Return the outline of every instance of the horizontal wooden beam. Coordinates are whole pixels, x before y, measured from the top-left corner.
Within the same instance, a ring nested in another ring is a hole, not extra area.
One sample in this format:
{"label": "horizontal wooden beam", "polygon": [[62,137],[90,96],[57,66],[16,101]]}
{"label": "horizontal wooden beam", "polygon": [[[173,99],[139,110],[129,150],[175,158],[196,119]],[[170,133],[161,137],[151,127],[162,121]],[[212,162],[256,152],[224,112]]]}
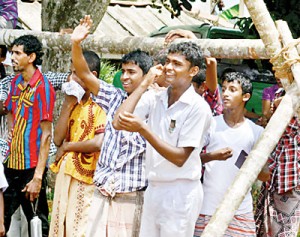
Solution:
{"label": "horizontal wooden beam", "polygon": [[[193,41],[198,44],[204,51],[209,51],[211,56],[216,58],[247,59],[267,59],[269,58],[266,52],[263,42],[259,39],[198,39]],[[91,50],[103,54],[122,55],[139,48],[139,49],[147,51],[151,54],[154,54],[164,47],[164,38],[136,37],[123,37],[117,38],[103,37],[99,37],[96,35],[90,35],[83,43],[83,48]],[[10,45],[16,37],[26,34],[32,34],[37,36],[42,41],[45,48],[51,49],[59,49],[65,51],[70,51],[71,48],[70,35],[62,35],[58,33],[34,31],[1,29],[0,32],[0,44],[5,44]],[[185,40],[179,39],[174,42],[179,42]]]}

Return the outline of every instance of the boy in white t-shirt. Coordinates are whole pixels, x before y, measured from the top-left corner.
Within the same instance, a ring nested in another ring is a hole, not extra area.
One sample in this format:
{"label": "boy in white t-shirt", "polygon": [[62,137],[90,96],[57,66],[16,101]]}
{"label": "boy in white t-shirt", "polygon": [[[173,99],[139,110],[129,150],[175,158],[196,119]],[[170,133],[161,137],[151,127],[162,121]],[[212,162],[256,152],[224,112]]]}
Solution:
{"label": "boy in white t-shirt", "polygon": [[[215,117],[210,129],[209,135],[205,138],[207,146],[206,147],[207,154],[201,154],[202,161],[205,165],[204,179],[203,183],[204,197],[202,208],[195,228],[194,237],[201,236],[202,232],[222,200],[228,188],[234,180],[241,166],[262,132],[263,128],[255,124],[244,116],[244,109],[245,105],[250,98],[252,93],[252,83],[242,73],[236,72],[232,72],[226,74],[222,84],[222,97],[224,109],[223,114]],[[253,214],[252,198],[249,190],[239,208],[236,212],[234,218],[226,231],[225,236],[255,236],[255,224]],[[213,152],[228,146],[228,154],[222,153],[218,154]]]}
{"label": "boy in white t-shirt", "polygon": [[[204,135],[208,130],[213,117],[208,105],[201,96],[196,93],[191,83],[193,76],[197,74],[202,65],[203,60],[201,51],[196,44],[189,42],[183,42],[178,44],[172,44],[169,48],[165,66],[159,65],[152,67],[140,85],[119,108],[114,118],[113,126],[117,129],[139,132],[147,141],[146,152],[146,171],[149,184],[145,193],[141,226],[140,237],[175,237],[192,237],[196,220],[202,204],[203,194],[200,180],[201,172],[201,161],[198,156],[202,148]],[[151,90],[145,91],[162,73],[165,73],[167,82],[170,86],[166,90],[155,93]],[[147,124],[143,122],[147,118]]]}
{"label": "boy in white t-shirt", "polygon": [[4,174],[4,168],[3,170],[2,160],[0,156],[0,236],[5,236],[4,216],[4,202],[3,193],[6,189],[8,186],[8,184]]}

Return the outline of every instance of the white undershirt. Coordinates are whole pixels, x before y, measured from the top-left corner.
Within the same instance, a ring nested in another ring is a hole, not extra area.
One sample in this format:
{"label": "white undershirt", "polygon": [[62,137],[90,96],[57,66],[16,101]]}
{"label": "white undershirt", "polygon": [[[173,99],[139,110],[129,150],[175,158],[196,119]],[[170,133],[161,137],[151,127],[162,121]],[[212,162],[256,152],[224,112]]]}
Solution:
{"label": "white undershirt", "polygon": [[[235,163],[242,150],[244,150],[248,155],[263,130],[263,128],[255,124],[251,121],[247,119],[237,128],[232,128],[227,125],[224,120],[223,115],[214,117],[214,122],[211,128],[209,137],[206,140],[210,143],[207,147],[207,152],[215,151],[222,148],[229,147],[233,150],[233,156],[225,161],[212,161],[205,164],[204,183],[203,182],[204,198],[201,214],[209,215],[213,215],[216,209],[222,200],[228,188],[235,178],[239,170]],[[253,208],[252,203],[252,198],[249,190],[236,213],[237,214],[244,214],[252,211]]]}

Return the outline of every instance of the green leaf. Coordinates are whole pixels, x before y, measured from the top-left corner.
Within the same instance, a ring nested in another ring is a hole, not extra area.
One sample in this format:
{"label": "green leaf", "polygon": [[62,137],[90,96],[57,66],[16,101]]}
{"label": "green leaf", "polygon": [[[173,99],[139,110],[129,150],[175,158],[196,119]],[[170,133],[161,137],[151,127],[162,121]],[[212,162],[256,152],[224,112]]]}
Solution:
{"label": "green leaf", "polygon": [[104,60],[101,60],[101,64],[100,77],[98,77],[110,84],[112,84],[113,78],[115,74],[118,70],[119,69],[108,61]]}
{"label": "green leaf", "polygon": [[235,17],[238,17],[239,15],[239,4],[237,4],[232,7],[226,10],[219,14],[219,18],[220,17],[226,20],[229,20]]}

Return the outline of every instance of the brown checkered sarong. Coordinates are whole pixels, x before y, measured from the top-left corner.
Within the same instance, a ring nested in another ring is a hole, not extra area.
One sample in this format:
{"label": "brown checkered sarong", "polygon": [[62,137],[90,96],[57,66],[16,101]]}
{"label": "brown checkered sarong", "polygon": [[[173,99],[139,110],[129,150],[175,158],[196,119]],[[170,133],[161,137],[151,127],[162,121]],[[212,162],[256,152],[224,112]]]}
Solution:
{"label": "brown checkered sarong", "polygon": [[257,236],[262,237],[292,237],[297,236],[298,231],[300,222],[300,189],[298,188],[289,191],[282,194],[278,194],[275,190],[271,191],[267,189],[264,183],[263,183],[257,205],[255,216],[257,231]]}

